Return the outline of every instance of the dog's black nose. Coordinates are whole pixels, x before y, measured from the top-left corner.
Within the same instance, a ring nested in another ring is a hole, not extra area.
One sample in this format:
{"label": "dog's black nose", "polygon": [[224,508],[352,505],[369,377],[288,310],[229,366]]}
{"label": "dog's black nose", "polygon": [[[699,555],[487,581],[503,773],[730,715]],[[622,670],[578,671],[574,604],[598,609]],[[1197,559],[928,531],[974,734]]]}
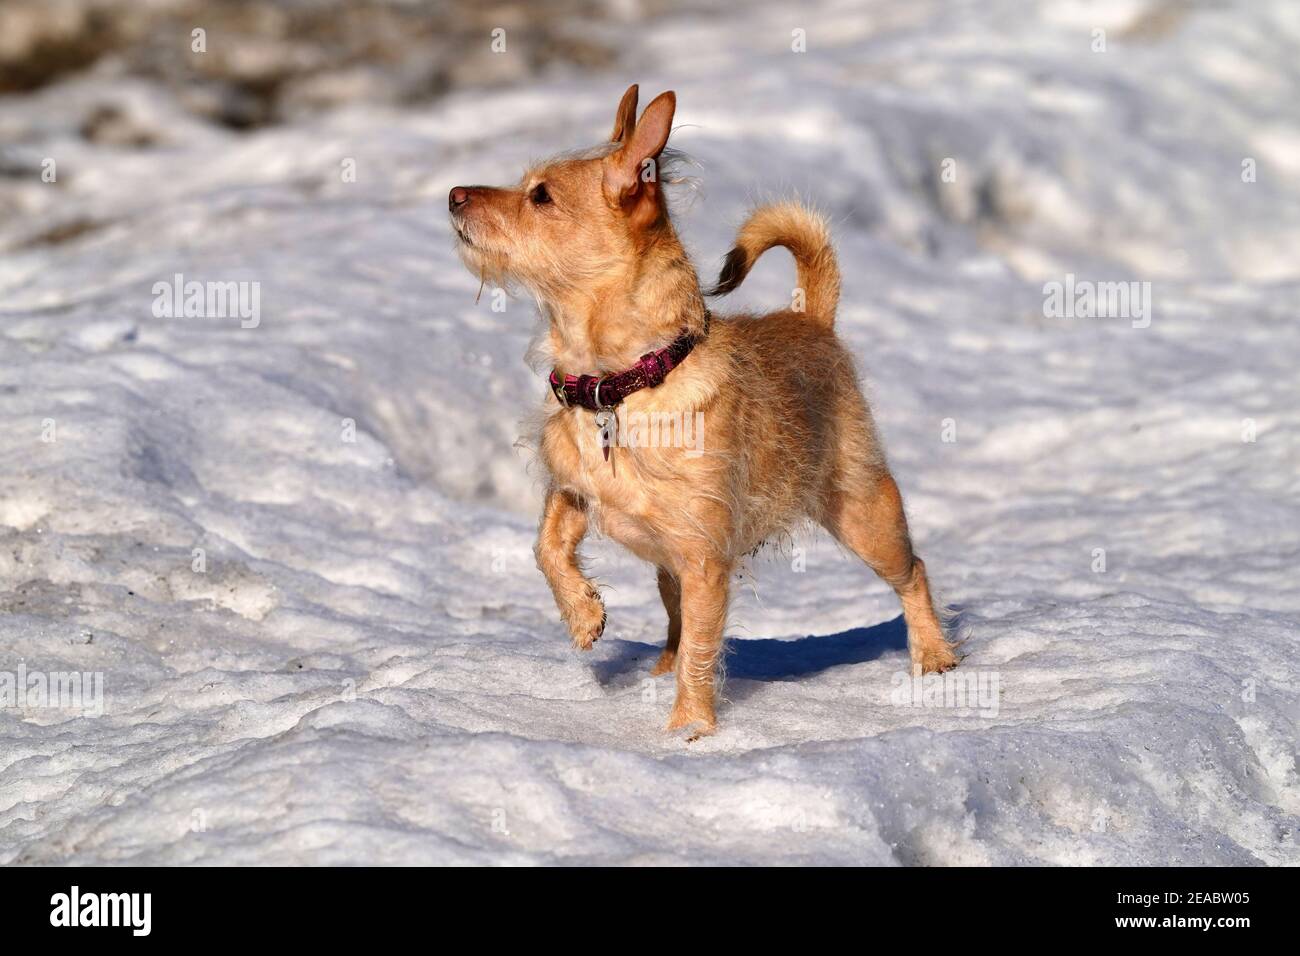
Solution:
{"label": "dog's black nose", "polygon": [[467,187],[458,186],[451,189],[449,196],[449,209],[454,212],[469,202],[470,196],[470,191]]}

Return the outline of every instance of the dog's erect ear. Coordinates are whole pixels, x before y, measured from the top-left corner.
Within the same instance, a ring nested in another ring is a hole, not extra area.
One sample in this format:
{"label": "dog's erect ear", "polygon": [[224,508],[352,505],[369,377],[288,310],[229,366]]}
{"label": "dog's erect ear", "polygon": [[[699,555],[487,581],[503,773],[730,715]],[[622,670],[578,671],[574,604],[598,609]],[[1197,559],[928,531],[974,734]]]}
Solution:
{"label": "dog's erect ear", "polygon": [[638,101],[639,88],[637,84],[633,84],[627,89],[622,98],[617,111],[613,131],[610,138],[612,142],[621,143],[631,136],[636,124],[636,112]]}
{"label": "dog's erect ear", "polygon": [[[658,170],[656,161],[665,147],[671,131],[675,107],[675,92],[669,91],[659,95],[649,104],[624,141],[622,147],[609,157],[605,168],[604,183],[608,197],[623,206],[642,195],[654,195],[658,189]],[[626,106],[633,89],[623,98]]]}

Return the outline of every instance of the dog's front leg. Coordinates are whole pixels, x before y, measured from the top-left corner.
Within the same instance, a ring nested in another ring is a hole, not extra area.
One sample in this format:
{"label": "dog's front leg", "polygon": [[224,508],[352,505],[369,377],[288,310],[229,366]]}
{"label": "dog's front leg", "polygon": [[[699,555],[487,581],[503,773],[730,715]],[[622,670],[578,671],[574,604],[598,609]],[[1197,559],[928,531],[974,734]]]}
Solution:
{"label": "dog's front leg", "polygon": [[722,648],[723,634],[729,599],[730,565],[720,559],[708,558],[682,573],[680,580],[681,633],[676,664],[677,696],[667,724],[669,730],[695,725],[704,733],[712,732],[716,725],[714,705],[716,671]]}
{"label": "dog's front leg", "polygon": [[571,493],[553,488],[548,491],[535,552],[537,564],[549,583],[562,617],[570,632],[575,647],[586,650],[600,637],[605,625],[605,610],[594,583],[583,574],[578,563],[577,549],[588,528],[588,516],[583,502]]}

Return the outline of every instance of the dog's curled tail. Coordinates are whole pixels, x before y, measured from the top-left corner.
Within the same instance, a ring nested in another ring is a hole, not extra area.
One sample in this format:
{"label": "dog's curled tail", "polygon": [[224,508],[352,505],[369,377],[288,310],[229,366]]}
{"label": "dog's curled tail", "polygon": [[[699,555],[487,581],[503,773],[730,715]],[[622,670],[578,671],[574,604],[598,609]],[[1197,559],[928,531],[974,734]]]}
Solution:
{"label": "dog's curled tail", "polygon": [[797,284],[791,308],[828,327],[832,326],[840,292],[840,275],[827,224],[822,216],[797,202],[789,201],[760,207],[754,210],[739,231],[735,246],[728,254],[717,283],[708,295],[715,296],[728,294],[739,286],[761,254],[775,245],[789,248],[796,262]]}

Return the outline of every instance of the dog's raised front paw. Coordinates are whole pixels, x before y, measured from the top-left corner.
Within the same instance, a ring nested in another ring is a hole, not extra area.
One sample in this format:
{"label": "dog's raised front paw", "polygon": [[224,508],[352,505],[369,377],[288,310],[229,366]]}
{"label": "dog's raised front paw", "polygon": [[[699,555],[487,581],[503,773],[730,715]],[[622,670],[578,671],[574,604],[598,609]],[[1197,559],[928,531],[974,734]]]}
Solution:
{"label": "dog's raised front paw", "polygon": [[598,594],[593,589],[583,601],[570,607],[564,617],[572,638],[574,647],[581,650],[589,650],[602,634],[606,623],[606,611]]}

